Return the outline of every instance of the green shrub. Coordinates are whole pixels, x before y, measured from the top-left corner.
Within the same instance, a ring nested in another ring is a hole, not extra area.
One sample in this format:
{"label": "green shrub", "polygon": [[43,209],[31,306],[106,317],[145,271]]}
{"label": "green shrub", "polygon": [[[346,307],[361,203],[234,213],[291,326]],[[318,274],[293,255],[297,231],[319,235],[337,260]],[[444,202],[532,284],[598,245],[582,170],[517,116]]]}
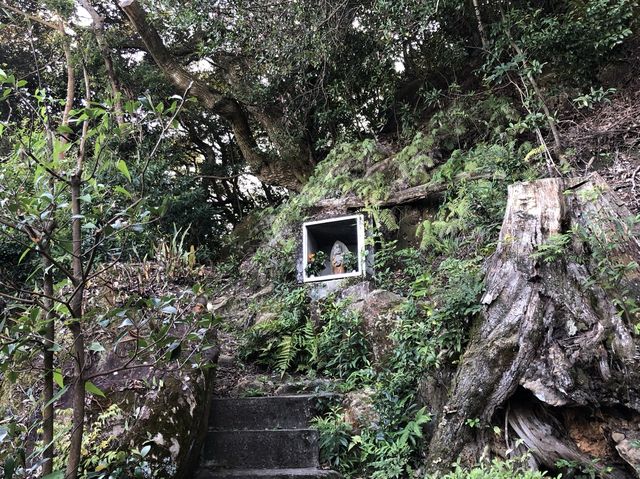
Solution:
{"label": "green shrub", "polygon": [[335,301],[330,298],[321,303],[321,316],[322,326],[317,339],[318,359],[317,370],[330,377],[345,379],[349,376],[370,366],[369,359],[371,347],[365,333],[360,314],[348,309],[348,301]]}
{"label": "green shrub", "polygon": [[312,422],[313,427],[318,430],[319,434],[320,456],[321,462],[342,469],[347,470],[352,469],[357,459],[355,452],[351,453],[352,449],[351,440],[353,433],[351,426],[344,421],[342,410],[338,407],[334,407],[328,413],[321,417],[314,418]]}
{"label": "green shrub", "polygon": [[314,328],[309,318],[309,301],[305,288],[298,287],[289,290],[285,289],[279,291],[261,307],[275,313],[277,317],[256,324],[247,330],[243,338],[239,353],[241,358],[246,361],[254,361],[258,364],[274,369],[283,374],[288,371],[306,371],[315,363],[317,355],[317,347]]}
{"label": "green shrub", "polygon": [[427,474],[423,479],[540,479],[549,477],[545,472],[531,471],[521,465],[523,461],[507,460],[499,460],[497,459],[489,464],[484,463],[471,468],[465,468],[457,464],[453,471],[444,475],[436,474]]}

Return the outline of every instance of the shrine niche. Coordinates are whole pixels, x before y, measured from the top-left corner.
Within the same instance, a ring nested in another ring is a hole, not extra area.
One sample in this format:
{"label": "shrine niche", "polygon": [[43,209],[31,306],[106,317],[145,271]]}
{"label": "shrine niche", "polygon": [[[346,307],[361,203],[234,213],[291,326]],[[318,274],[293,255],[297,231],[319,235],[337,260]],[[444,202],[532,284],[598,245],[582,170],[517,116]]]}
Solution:
{"label": "shrine niche", "polygon": [[361,276],[365,273],[364,219],[362,215],[352,215],[303,223],[303,257],[302,268],[304,282],[324,281]]}

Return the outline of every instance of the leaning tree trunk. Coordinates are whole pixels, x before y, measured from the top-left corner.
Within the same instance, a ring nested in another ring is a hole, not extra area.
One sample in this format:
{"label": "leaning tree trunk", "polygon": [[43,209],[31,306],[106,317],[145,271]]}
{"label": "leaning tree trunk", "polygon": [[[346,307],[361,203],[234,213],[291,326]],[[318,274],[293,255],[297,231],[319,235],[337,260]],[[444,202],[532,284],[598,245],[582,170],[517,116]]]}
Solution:
{"label": "leaning tree trunk", "polygon": [[[237,100],[212,87],[182,66],[176,57],[170,53],[156,29],[149,20],[141,4],[136,0],[119,0],[119,5],[126,14],[132,26],[141,37],[148,51],[167,79],[182,93],[186,92],[195,97],[212,113],[218,115],[230,124],[233,131],[234,139],[251,170],[261,181],[274,186],[282,186],[295,191],[300,191],[311,174],[315,163],[311,146],[303,139],[288,132],[280,119],[284,113],[274,108],[248,108]],[[265,130],[276,151],[266,151],[258,144],[249,113]]]}
{"label": "leaning tree trunk", "polygon": [[[520,435],[538,462],[550,466],[558,459],[585,462],[593,459],[570,439],[559,422],[526,408],[518,407],[508,416],[509,400],[518,388],[528,390],[533,404],[554,406],[554,413],[563,408],[586,406],[594,410],[601,408],[618,408],[634,419],[636,439],[640,439],[640,359],[633,331],[637,318],[619,306],[625,301],[640,298],[639,275],[631,262],[640,263],[640,246],[637,229],[626,221],[630,213],[597,174],[584,179],[567,180],[554,178],[510,185],[507,208],[496,252],[489,260],[486,268],[483,318],[462,358],[448,400],[429,447],[429,463],[441,470],[460,458],[474,461],[486,444],[480,429],[470,427],[476,417],[486,426],[499,410],[511,424],[511,431]],[[632,468],[621,466],[610,471],[612,477],[635,477]],[[549,248],[552,243],[559,247],[554,250]],[[620,453],[628,463],[634,462]]]}

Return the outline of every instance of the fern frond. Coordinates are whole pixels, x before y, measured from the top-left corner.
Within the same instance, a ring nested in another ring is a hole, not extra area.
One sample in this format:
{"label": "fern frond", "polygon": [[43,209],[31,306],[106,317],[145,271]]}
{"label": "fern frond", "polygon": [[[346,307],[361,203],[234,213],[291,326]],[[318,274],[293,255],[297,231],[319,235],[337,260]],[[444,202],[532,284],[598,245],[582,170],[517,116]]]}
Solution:
{"label": "fern frond", "polygon": [[303,328],[301,337],[304,339],[304,348],[310,357],[309,362],[312,364],[316,362],[318,355],[318,343],[313,324],[311,321],[307,320]]}
{"label": "fern frond", "polygon": [[399,228],[395,216],[391,210],[387,209],[382,209],[377,206],[368,206],[363,209],[369,215],[370,215],[377,229],[385,229],[389,231],[394,231]]}
{"label": "fern frond", "polygon": [[275,369],[284,375],[291,365],[292,364],[298,349],[297,342],[293,336],[288,335],[283,337],[278,345],[277,350]]}

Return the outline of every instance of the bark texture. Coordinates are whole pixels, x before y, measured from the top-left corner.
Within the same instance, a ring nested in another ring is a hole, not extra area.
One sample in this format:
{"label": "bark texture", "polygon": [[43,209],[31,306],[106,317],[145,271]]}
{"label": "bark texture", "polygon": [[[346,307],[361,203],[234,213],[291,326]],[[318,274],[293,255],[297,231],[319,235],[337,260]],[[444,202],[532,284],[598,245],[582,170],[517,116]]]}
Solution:
{"label": "bark texture", "polygon": [[[486,425],[498,409],[504,408],[518,388],[531,391],[539,404],[560,407],[619,408],[634,416],[640,413],[640,358],[633,335],[634,318],[621,312],[615,301],[618,294],[640,298],[637,270],[628,272],[613,288],[601,278],[601,260],[593,254],[588,238],[604,238],[611,243],[610,255],[623,263],[640,262],[640,247],[637,231],[631,231],[624,221],[631,215],[598,175],[594,174],[588,178],[568,180],[554,178],[510,185],[507,209],[501,231],[497,250],[489,260],[486,269],[483,317],[462,358],[446,405],[429,447],[429,460],[436,468],[445,468],[459,457],[472,459],[484,445],[482,437],[476,437],[477,430],[467,426],[466,419],[478,418]],[[544,414],[526,413],[516,408],[510,418],[512,430],[520,434],[538,462],[553,466],[554,460],[561,458],[581,462],[589,460],[590,456],[579,450],[560,427],[544,419]],[[566,234],[574,226],[582,234],[572,234],[564,252],[556,257],[541,257],[537,254],[553,235]],[[612,477],[636,477],[629,469],[613,467]]]}

